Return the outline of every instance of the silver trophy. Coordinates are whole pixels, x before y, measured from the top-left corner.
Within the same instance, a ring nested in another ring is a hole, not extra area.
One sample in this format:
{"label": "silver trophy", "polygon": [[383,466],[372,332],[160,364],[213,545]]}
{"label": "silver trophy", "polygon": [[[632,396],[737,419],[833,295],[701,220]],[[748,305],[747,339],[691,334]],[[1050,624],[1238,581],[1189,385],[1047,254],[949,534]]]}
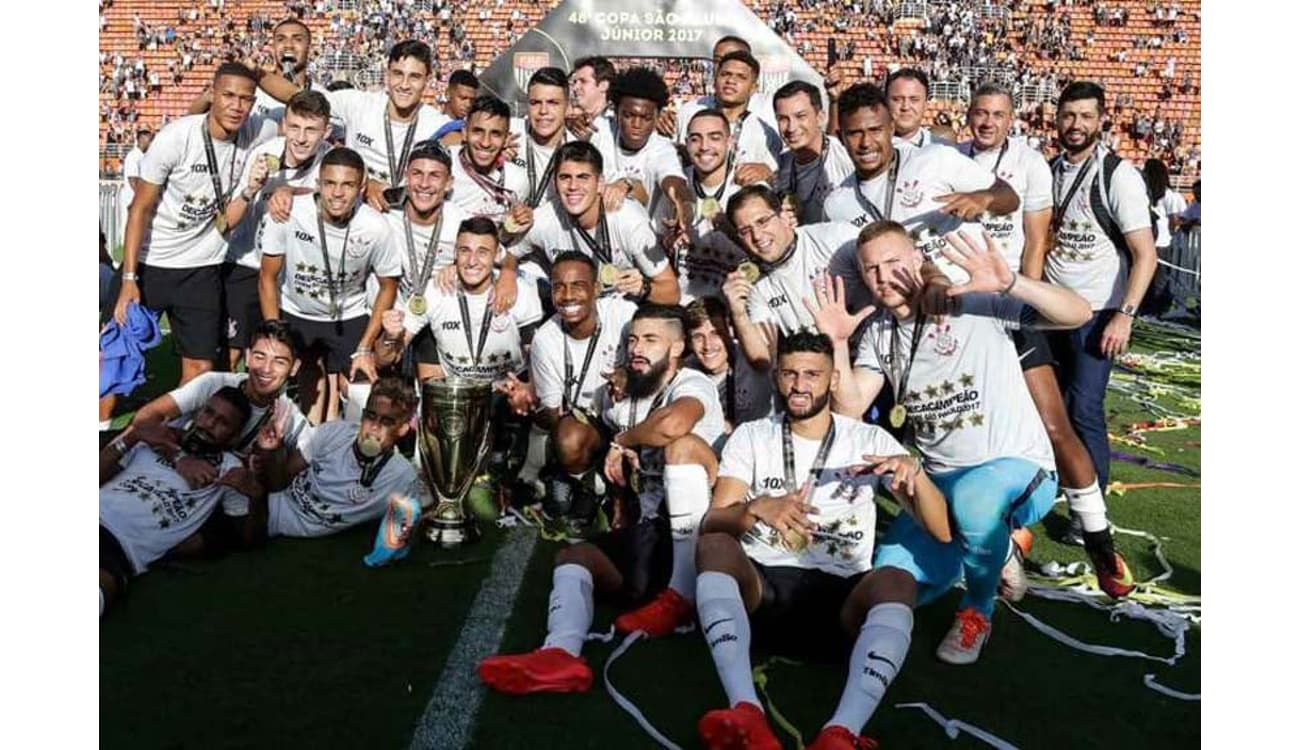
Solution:
{"label": "silver trophy", "polygon": [[479,533],[476,523],[465,511],[464,501],[491,447],[491,409],[492,387],[491,381],[450,377],[440,380],[433,380],[423,383],[419,440],[423,472],[437,496],[433,511],[426,515],[425,538],[446,548],[477,540]]}

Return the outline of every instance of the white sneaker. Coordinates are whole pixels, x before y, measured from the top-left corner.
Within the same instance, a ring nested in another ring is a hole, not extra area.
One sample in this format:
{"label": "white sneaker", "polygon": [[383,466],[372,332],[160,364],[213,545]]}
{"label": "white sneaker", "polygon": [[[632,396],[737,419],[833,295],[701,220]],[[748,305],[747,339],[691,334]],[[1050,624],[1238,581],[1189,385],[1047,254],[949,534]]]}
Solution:
{"label": "white sneaker", "polygon": [[1010,555],[1002,570],[999,588],[999,596],[1010,602],[1018,602],[1023,599],[1027,591],[1028,584],[1023,565],[1024,553],[1013,537],[1010,544]]}
{"label": "white sneaker", "polygon": [[957,665],[971,664],[978,660],[981,651],[991,632],[991,622],[976,609],[967,607],[958,613],[952,626],[936,651],[937,658],[947,663]]}

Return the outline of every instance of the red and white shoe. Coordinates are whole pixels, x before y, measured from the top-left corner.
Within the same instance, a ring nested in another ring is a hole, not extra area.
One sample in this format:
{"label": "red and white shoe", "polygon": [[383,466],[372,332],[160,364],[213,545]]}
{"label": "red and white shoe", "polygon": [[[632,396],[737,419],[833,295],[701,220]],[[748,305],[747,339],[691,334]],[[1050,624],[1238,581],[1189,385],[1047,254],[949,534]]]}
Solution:
{"label": "red and white shoe", "polygon": [[806,750],[877,750],[880,746],[877,740],[871,737],[855,735],[845,727],[837,725],[832,725],[823,728],[811,745],[807,745]]}
{"label": "red and white shoe", "polygon": [[1117,600],[1123,598],[1132,593],[1136,586],[1135,581],[1125,559],[1117,552],[1113,552],[1113,561],[1102,559],[1100,555],[1090,555],[1094,568],[1099,588],[1110,597]]}
{"label": "red and white shoe", "polygon": [[973,607],[969,607],[959,611],[952,626],[936,651],[936,655],[940,660],[950,664],[958,665],[971,664],[978,660],[981,651],[991,632],[991,624],[988,618]]}
{"label": "red and white shoe", "polygon": [[698,729],[706,747],[710,750],[781,750],[782,746],[771,730],[761,709],[752,703],[743,702],[732,708],[709,711],[699,722]]}
{"label": "red and white shoe", "polygon": [[1033,543],[1032,533],[1027,529],[1022,527],[1013,531],[1011,537],[1012,546],[1011,553],[1002,570],[998,595],[1011,602],[1017,602],[1023,599],[1028,589],[1028,583],[1023,564],[1028,555]]}
{"label": "red and white shoe", "polygon": [[626,634],[641,630],[651,637],[661,637],[669,635],[678,627],[690,623],[694,613],[694,606],[672,588],[665,588],[654,600],[633,611],[623,614],[615,620],[616,631]]}
{"label": "red and white shoe", "polygon": [[492,656],[479,663],[478,672],[481,680],[487,685],[500,692],[515,694],[526,694],[540,692],[585,692],[590,688],[593,678],[593,672],[582,657],[576,657],[561,648],[541,648],[529,653]]}

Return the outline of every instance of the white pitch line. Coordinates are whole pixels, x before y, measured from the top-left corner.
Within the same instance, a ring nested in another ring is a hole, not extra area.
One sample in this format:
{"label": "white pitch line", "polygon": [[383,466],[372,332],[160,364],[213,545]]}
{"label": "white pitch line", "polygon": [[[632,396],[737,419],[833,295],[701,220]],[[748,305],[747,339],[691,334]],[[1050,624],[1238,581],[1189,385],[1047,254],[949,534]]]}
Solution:
{"label": "white pitch line", "polygon": [[477,664],[484,658],[498,652],[506,623],[512,613],[519,588],[538,537],[536,530],[529,528],[515,528],[508,531],[504,542],[494,556],[490,574],[483,583],[462,626],[459,637],[449,656],[409,746],[411,750],[456,750],[470,747],[476,716],[485,691],[477,676]]}

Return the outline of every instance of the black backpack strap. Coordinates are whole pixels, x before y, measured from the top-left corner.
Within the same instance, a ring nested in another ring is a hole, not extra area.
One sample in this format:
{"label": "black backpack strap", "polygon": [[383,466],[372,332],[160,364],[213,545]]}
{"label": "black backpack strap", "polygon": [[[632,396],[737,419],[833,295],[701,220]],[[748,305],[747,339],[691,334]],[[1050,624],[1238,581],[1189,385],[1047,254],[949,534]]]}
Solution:
{"label": "black backpack strap", "polygon": [[[1090,193],[1090,205],[1099,227],[1119,252],[1120,259],[1131,267],[1132,258],[1126,241],[1110,209],[1108,202],[1115,172],[1123,161],[1119,156],[1107,151],[1104,155],[1101,167],[1100,179],[1094,180]],[[1105,190],[1103,194],[1103,182]]]}

